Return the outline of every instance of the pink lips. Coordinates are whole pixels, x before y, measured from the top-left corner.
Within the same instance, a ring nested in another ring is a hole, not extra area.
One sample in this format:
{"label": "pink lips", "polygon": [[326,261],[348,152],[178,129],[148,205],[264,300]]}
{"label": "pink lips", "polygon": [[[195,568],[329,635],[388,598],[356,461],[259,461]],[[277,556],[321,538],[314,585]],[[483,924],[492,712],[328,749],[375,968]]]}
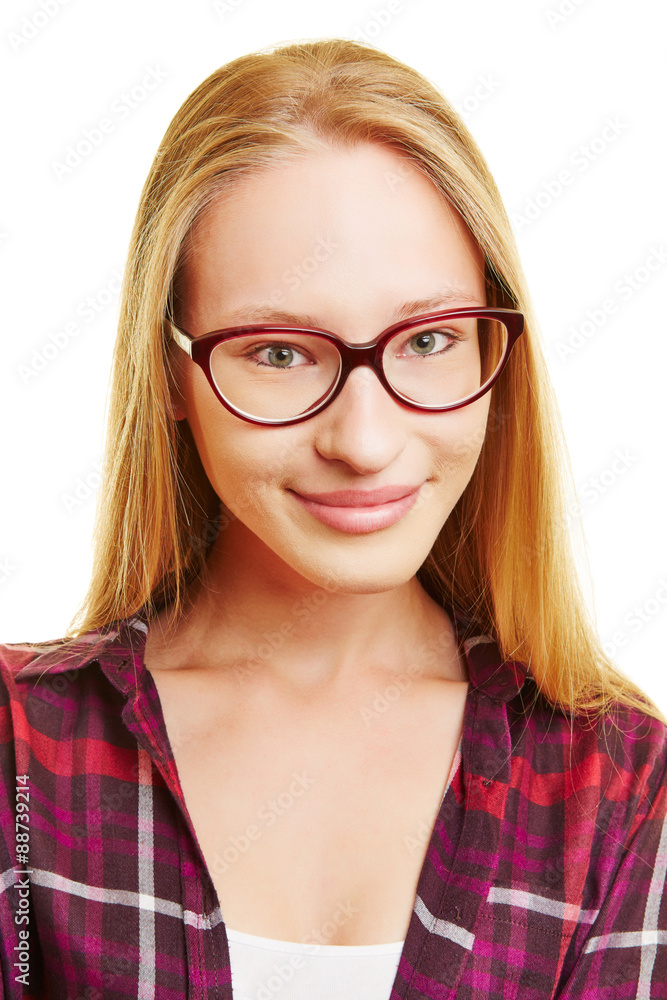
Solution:
{"label": "pink lips", "polygon": [[377,530],[391,525],[403,517],[416,501],[422,484],[415,486],[408,485],[388,486],[373,490],[346,490],[324,493],[303,495],[294,491],[290,491],[307,510],[320,521],[332,527],[351,533],[360,533]]}

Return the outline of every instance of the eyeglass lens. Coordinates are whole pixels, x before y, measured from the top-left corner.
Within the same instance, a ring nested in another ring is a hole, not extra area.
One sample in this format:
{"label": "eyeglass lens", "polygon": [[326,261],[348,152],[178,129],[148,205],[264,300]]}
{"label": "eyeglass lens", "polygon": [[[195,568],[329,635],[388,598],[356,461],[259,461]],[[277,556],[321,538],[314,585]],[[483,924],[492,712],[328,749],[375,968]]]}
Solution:
{"label": "eyeglass lens", "polygon": [[[287,419],[302,415],[313,409],[334,391],[342,371],[341,357],[334,343],[317,335],[282,331],[259,331],[224,341],[214,347],[210,357],[211,373],[219,391],[232,406],[249,416],[272,420]],[[464,317],[438,322],[431,321],[396,334],[386,344],[383,356],[384,371],[392,388],[408,401],[436,407],[454,404],[467,398],[488,383],[501,365],[508,341],[507,327],[498,320],[485,317]]]}

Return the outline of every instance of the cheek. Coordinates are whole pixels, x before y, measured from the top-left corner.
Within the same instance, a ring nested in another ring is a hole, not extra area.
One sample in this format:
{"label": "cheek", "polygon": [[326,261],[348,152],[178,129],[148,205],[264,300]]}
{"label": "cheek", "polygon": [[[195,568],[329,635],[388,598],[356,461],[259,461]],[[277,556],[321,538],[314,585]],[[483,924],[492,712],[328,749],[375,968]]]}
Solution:
{"label": "cheek", "polygon": [[191,384],[188,388],[188,420],[203,467],[216,493],[228,509],[242,519],[252,512],[265,517],[266,504],[272,504],[270,492],[288,480],[290,470],[306,445],[290,428],[261,428],[233,415],[219,402],[206,382],[203,386]]}
{"label": "cheek", "polygon": [[204,469],[218,496],[226,503],[226,496],[236,493],[240,485],[251,471],[254,465],[252,449],[249,445],[246,428],[251,426],[229,412],[215,396],[202,373],[198,369],[194,374],[190,373],[184,390],[187,400],[187,419]]}
{"label": "cheek", "polygon": [[431,438],[433,451],[438,465],[441,469],[464,479],[466,483],[473,472],[485,439],[490,401],[488,395],[461,409],[451,411],[438,417],[439,425]]}

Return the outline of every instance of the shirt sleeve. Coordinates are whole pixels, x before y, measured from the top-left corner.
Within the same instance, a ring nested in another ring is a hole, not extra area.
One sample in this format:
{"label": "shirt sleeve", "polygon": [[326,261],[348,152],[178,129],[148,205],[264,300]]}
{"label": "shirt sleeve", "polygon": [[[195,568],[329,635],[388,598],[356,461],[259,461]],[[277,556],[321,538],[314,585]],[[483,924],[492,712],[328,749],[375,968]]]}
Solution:
{"label": "shirt sleeve", "polygon": [[10,658],[6,656],[6,647],[0,646],[0,1000],[31,1000],[40,996],[39,963],[35,949],[39,942],[32,940],[30,914],[26,912],[26,896],[30,893],[19,883],[27,877],[19,873],[17,846],[19,842],[15,808],[17,783],[17,770],[15,744],[14,713],[23,716],[24,712],[14,679]]}
{"label": "shirt sleeve", "polygon": [[3,660],[0,648],[0,1000],[20,994],[11,987],[10,973],[12,948],[17,942],[16,928],[12,903],[13,888],[15,883],[14,862],[11,852],[14,829],[14,815],[11,792],[15,784],[15,759],[10,694],[12,683],[10,672]]}
{"label": "shirt sleeve", "polygon": [[603,997],[607,1000],[630,998],[653,1000],[667,997],[667,753],[663,742],[662,752],[656,756],[647,784],[649,789],[638,806],[626,845],[620,853],[620,860],[596,919],[589,929],[569,978],[555,995],[556,1000],[581,1000],[586,997]]}

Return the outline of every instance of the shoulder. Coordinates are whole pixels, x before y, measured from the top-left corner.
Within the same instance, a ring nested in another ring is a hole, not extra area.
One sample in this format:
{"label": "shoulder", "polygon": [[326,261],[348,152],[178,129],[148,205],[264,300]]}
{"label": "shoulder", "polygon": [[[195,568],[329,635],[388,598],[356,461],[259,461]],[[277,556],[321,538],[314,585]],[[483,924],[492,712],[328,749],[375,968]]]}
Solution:
{"label": "shoulder", "polygon": [[24,643],[0,643],[0,750],[5,758],[15,752],[20,756],[34,743],[37,733],[41,732],[54,692],[52,674],[59,675],[67,660],[65,640],[59,639],[46,642]]}
{"label": "shoulder", "polygon": [[664,820],[667,815],[667,725],[641,710],[616,703],[608,712],[593,724],[585,724],[578,720],[576,765],[572,770],[574,788],[594,787],[612,823],[618,818],[620,831],[630,838],[644,819],[650,816]]}
{"label": "shoulder", "polygon": [[0,744],[5,744],[13,738],[13,721],[18,705],[24,710],[25,700],[25,686],[18,680],[22,671],[40,656],[42,644],[18,643],[0,643]]}
{"label": "shoulder", "polygon": [[86,684],[70,682],[93,677],[87,667],[115,661],[133,652],[130,635],[144,635],[135,631],[142,626],[139,618],[133,617],[117,621],[74,637],[63,637],[45,641],[18,643],[0,643],[0,743],[6,743],[21,730],[24,736],[29,737],[30,724],[40,726],[47,715],[56,715],[58,704],[61,708],[72,707],[72,699],[82,698]]}
{"label": "shoulder", "polygon": [[17,700],[23,703],[30,688],[35,686],[35,682],[46,674],[58,673],[73,666],[81,666],[85,660],[90,659],[85,654],[90,648],[86,643],[88,635],[79,640],[74,641],[63,638],[31,643],[0,643],[0,704],[6,704],[10,700]]}
{"label": "shoulder", "polygon": [[516,713],[513,726],[516,733],[516,759],[526,787],[537,791],[528,793],[533,801],[541,800],[565,812],[573,829],[579,824],[589,822],[595,829],[595,837],[607,840],[610,836],[621,847],[648,816],[667,817],[667,727],[662,721],[638,709],[616,702],[603,714],[594,717],[585,713],[569,714],[557,709],[538,694],[530,706]]}
{"label": "shoulder", "polygon": [[541,690],[529,666],[523,662],[504,659],[496,642],[489,635],[478,635],[464,643],[472,688],[476,689],[475,738],[483,743],[479,753],[483,770],[489,770],[488,758],[492,758],[494,773],[513,786],[512,796],[550,808],[555,816],[565,803],[581,803],[581,808],[592,813],[608,804],[617,817],[622,815],[632,824],[634,815],[647,798],[666,795],[667,767],[667,725],[646,712],[617,701],[610,704],[604,713],[568,713],[549,701]]}
{"label": "shoulder", "polygon": [[36,657],[40,655],[42,644],[38,643],[33,644],[27,643],[0,643],[0,675],[3,685],[12,684],[17,674]]}

